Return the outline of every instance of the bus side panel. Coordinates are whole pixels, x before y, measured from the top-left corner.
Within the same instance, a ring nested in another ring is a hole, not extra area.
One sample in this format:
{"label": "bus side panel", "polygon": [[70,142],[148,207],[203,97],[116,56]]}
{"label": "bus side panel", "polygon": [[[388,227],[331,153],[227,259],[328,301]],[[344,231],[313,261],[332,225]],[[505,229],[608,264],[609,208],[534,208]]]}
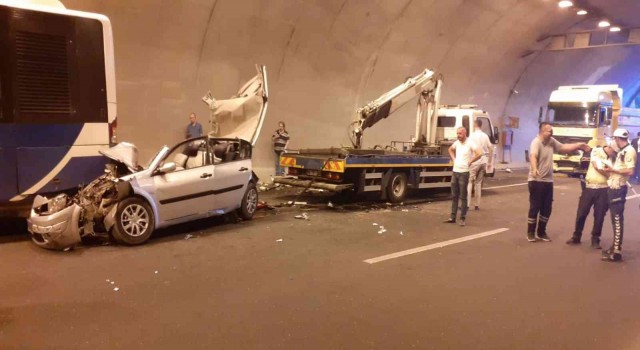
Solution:
{"label": "bus side panel", "polygon": [[18,164],[18,186],[20,193],[31,194],[35,192],[46,193],[75,188],[79,185],[86,184],[103,173],[106,158],[98,154],[96,148],[91,146],[76,146],[72,147],[53,147],[17,148]]}
{"label": "bus side panel", "polygon": [[17,183],[16,160],[16,155],[13,134],[13,125],[0,124],[0,202],[5,202],[14,197],[17,193],[18,186]]}

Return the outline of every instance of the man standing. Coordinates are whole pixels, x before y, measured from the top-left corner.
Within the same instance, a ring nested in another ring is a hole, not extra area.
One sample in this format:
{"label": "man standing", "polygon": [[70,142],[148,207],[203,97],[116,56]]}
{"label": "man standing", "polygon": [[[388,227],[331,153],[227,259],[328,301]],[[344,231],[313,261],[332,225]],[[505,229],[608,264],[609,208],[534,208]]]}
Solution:
{"label": "man standing", "polygon": [[621,250],[623,238],[624,226],[624,208],[626,200],[627,190],[627,181],[634,171],[637,157],[636,152],[628,141],[629,132],[625,129],[616,129],[613,135],[615,143],[620,150],[612,167],[605,168],[605,172],[609,175],[608,186],[609,184],[608,196],[611,219],[614,237],[612,246],[602,253],[602,260],[607,261],[619,261],[622,259]]}
{"label": "man standing", "polygon": [[284,175],[282,169],[280,165],[280,156],[283,151],[286,150],[290,139],[288,132],[286,130],[285,123],[282,121],[279,122],[279,127],[272,136],[273,146],[274,151],[275,155],[275,176]]}
{"label": "man standing", "polygon": [[199,122],[196,121],[196,114],[192,112],[191,114],[190,112],[189,118],[190,122],[186,128],[186,138],[188,139],[202,136],[203,135],[203,131],[202,126]]}
{"label": "man standing", "polygon": [[457,129],[457,140],[449,147],[449,155],[454,164],[451,185],[452,199],[451,214],[449,219],[444,222],[449,223],[455,223],[457,215],[458,203],[459,199],[462,205],[460,219],[460,226],[465,226],[466,213],[468,209],[467,194],[467,188],[469,180],[469,169],[472,164],[480,159],[482,155],[480,149],[471,142],[467,137],[466,130],[463,126]]}
{"label": "man standing", "polygon": [[575,228],[573,235],[566,243],[572,245],[580,244],[580,242],[586,219],[593,205],[594,214],[594,222],[591,234],[591,247],[595,249],[600,249],[600,239],[605,215],[608,208],[608,200],[607,196],[608,190],[607,177],[604,169],[611,165],[615,152],[613,148],[609,146],[600,147],[594,148],[591,154],[591,161],[586,175],[585,182],[579,201],[576,217]]}
{"label": "man standing", "polygon": [[[640,154],[640,147],[639,143],[640,139],[640,132],[638,132],[636,138],[631,141],[632,146],[636,152],[636,160]],[[632,183],[640,183],[640,162],[636,162],[636,166],[632,178]]]}
{"label": "man standing", "polygon": [[474,132],[469,137],[472,143],[476,145],[482,153],[482,156],[479,161],[474,163],[470,168],[469,174],[468,195],[469,207],[471,207],[473,200],[473,194],[475,189],[475,197],[476,199],[475,210],[479,210],[480,203],[482,182],[486,173],[486,168],[488,160],[491,161],[493,156],[493,147],[487,134],[482,131],[482,119],[476,119],[474,123]]}
{"label": "man standing", "polygon": [[546,227],[552,210],[553,192],[553,156],[554,152],[561,153],[571,153],[581,148],[585,153],[590,151],[589,146],[584,143],[562,144],[552,137],[553,131],[551,124],[544,122],[539,125],[539,134],[532,141],[530,147],[529,156],[531,165],[528,179],[529,197],[530,205],[528,216],[527,238],[529,242],[536,242],[536,225],[537,227],[537,239],[548,242],[552,241],[546,233]]}

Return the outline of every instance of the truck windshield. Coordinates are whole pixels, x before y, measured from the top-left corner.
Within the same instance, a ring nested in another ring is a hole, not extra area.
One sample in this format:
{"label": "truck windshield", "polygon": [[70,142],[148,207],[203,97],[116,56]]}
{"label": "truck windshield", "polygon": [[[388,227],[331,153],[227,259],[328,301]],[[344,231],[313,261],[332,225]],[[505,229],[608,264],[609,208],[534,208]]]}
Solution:
{"label": "truck windshield", "polygon": [[581,126],[585,127],[590,126],[596,127],[598,123],[598,109],[594,106],[583,107],[575,106],[565,106],[549,105],[547,112],[547,121],[554,125],[562,125]]}

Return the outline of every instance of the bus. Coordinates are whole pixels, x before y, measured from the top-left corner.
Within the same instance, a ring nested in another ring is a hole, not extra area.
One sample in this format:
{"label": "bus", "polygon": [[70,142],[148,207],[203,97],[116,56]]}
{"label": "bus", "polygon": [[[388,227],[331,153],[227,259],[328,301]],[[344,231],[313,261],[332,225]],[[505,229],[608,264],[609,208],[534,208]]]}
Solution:
{"label": "bus", "polygon": [[115,71],[112,28],[109,19],[104,15],[68,10],[57,0],[22,1],[0,0],[0,104],[0,216],[26,216],[34,195],[72,190],[82,184],[86,184],[104,172],[104,158],[97,152],[115,143],[116,113]]}

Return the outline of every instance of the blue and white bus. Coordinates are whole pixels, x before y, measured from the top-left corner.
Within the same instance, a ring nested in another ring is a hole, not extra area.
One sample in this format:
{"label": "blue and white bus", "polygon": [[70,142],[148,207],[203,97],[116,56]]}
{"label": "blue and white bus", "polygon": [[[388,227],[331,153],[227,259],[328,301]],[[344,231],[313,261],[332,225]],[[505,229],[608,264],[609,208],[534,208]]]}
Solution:
{"label": "blue and white bus", "polygon": [[26,1],[0,0],[0,216],[26,213],[18,208],[28,207],[33,195],[74,189],[80,184],[87,184],[104,171],[104,158],[97,152],[115,141],[116,109],[115,74],[112,31],[109,19],[103,15],[68,10],[57,0],[38,0],[36,5]]}

